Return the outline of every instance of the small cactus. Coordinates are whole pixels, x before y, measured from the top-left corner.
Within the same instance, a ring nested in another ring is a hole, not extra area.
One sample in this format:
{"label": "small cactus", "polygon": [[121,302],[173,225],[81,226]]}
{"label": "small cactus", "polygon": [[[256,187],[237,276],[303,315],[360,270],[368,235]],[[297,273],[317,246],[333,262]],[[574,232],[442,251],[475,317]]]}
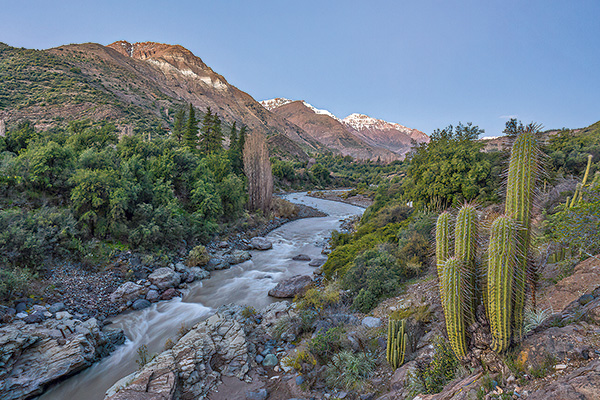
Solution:
{"label": "small cactus", "polygon": [[391,319],[388,322],[387,353],[386,351],[387,360],[394,370],[401,366],[404,362],[406,352],[406,348],[408,340],[408,335],[406,331],[406,319],[399,320]]}

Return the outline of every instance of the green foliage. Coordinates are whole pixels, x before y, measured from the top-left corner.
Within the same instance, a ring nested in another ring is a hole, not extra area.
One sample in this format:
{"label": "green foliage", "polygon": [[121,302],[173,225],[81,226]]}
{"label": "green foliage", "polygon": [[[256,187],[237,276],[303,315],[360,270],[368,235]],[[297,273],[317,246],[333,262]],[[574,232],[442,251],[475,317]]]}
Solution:
{"label": "green foliage", "polygon": [[[190,102],[189,107],[188,116],[186,124],[186,128],[183,137],[185,144],[190,151],[195,151],[197,147],[199,142],[198,133],[198,121],[195,116],[195,109]],[[210,109],[207,111],[210,112]]]}
{"label": "green foliage", "polygon": [[416,368],[408,374],[407,379],[411,395],[415,396],[420,393],[427,394],[439,393],[444,387],[449,382],[455,378],[459,364],[459,360],[456,357],[450,345],[445,339],[438,337],[435,342],[433,355],[431,360],[417,363]]}
{"label": "green foliage", "polygon": [[189,253],[187,258],[186,263],[189,267],[203,266],[207,264],[210,258],[207,249],[202,245],[198,245],[192,249]]}
{"label": "green foliage", "polygon": [[434,209],[444,209],[453,205],[457,205],[465,200],[492,201],[496,199],[494,191],[499,185],[498,176],[492,176],[493,165],[498,161],[495,156],[481,152],[482,144],[476,141],[478,135],[484,131],[475,126],[460,124],[456,127],[450,126],[442,130],[435,130],[429,143],[420,144],[412,154],[408,156],[409,165],[403,187],[405,200],[414,202],[416,207]]}
{"label": "green foliage", "polygon": [[344,331],[342,327],[329,328],[325,333],[319,333],[310,341],[308,349],[314,355],[317,360],[323,364],[327,364],[336,353],[343,347],[341,342]]}
{"label": "green foliage", "polygon": [[9,300],[16,294],[21,294],[21,296],[25,295],[29,284],[33,280],[37,277],[35,273],[34,275],[28,268],[18,268],[16,267],[12,269],[4,267],[0,267],[0,300],[5,301]]}
{"label": "green foliage", "polygon": [[347,351],[341,351],[334,356],[326,368],[326,382],[331,387],[349,390],[360,390],[366,383],[366,381],[374,370],[376,365],[372,357],[365,353],[354,353]]}
{"label": "green foliage", "polygon": [[329,284],[324,290],[321,288],[309,288],[301,298],[297,298],[294,300],[299,310],[313,310],[320,314],[328,307],[339,302],[340,295],[338,287],[334,284]]}

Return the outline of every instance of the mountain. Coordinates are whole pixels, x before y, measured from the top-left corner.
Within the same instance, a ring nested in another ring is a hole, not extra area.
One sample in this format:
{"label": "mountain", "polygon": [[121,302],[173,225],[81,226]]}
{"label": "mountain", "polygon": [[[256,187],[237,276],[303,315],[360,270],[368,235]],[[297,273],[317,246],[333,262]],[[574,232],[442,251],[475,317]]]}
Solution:
{"label": "mountain", "polygon": [[353,114],[343,119],[338,118],[329,111],[317,109],[305,101],[297,101],[284,98],[277,98],[261,101],[262,106],[303,129],[310,137],[328,148],[345,155],[349,155],[361,159],[380,159],[384,161],[390,161],[403,158],[406,153],[410,150],[413,140],[420,143],[429,141],[429,137],[422,132],[415,129],[411,129],[399,124],[384,121],[361,114]]}
{"label": "mountain", "polygon": [[37,126],[44,128],[60,122],[85,118],[96,120],[111,120],[124,130],[129,124],[140,130],[153,126],[169,129],[173,110],[190,103],[203,112],[208,106],[228,124],[236,122],[268,136],[274,154],[279,152],[305,158],[305,152],[321,151],[322,147],[298,127],[267,110],[249,95],[229,83],[188,50],[180,46],[150,42],[132,43],[120,41],[106,46],[92,43],[67,45],[47,50],[18,49],[2,44],[0,48],[0,118],[8,124],[25,118],[35,121]]}

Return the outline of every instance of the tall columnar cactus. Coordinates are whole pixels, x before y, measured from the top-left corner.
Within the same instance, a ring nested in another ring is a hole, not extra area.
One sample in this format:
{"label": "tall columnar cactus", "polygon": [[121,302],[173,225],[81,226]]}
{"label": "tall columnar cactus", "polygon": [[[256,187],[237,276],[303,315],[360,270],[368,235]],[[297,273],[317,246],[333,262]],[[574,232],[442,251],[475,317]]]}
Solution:
{"label": "tall columnar cactus", "polygon": [[441,274],[442,268],[445,262],[451,256],[450,242],[451,244],[450,237],[451,237],[450,228],[451,214],[448,212],[444,212],[438,216],[436,227],[436,261],[438,276]]}
{"label": "tall columnar cactus", "polygon": [[528,258],[528,253],[530,238],[531,212],[535,185],[537,178],[539,166],[538,161],[539,151],[534,133],[535,126],[524,131],[517,136],[512,148],[509,164],[505,210],[505,214],[512,217],[518,223],[517,240],[518,245],[516,257],[517,261],[515,266],[513,294],[514,299],[513,308],[513,324],[515,331],[515,340],[521,340],[522,333],[525,299],[525,292]]}
{"label": "tall columnar cactus", "polygon": [[440,289],[445,315],[447,333],[452,348],[457,357],[461,358],[465,356],[467,351],[464,309],[467,305],[465,303],[463,280],[462,275],[463,264],[462,260],[457,257],[450,257],[444,264],[443,271],[440,277]]}
{"label": "tall columnar cactus", "polygon": [[513,283],[515,279],[515,269],[518,261],[517,252],[517,226],[514,220],[508,216],[500,216],[493,222],[491,230],[488,257],[487,286],[487,295],[488,303],[487,308],[492,336],[492,349],[497,352],[501,352],[507,349],[511,340],[511,329],[513,306]]}
{"label": "tall columnar cactus", "polygon": [[478,220],[475,206],[466,203],[459,211],[456,219],[455,232],[455,256],[461,261],[464,268],[465,275],[464,280],[464,299],[466,303],[465,313],[466,321],[470,326],[475,320],[475,315],[477,295],[477,272],[476,257],[478,237]]}
{"label": "tall columnar cactus", "polygon": [[387,352],[387,360],[394,370],[401,366],[404,362],[406,352],[406,348],[408,340],[408,335],[406,331],[406,320],[404,319],[400,320],[390,319],[388,323]]}

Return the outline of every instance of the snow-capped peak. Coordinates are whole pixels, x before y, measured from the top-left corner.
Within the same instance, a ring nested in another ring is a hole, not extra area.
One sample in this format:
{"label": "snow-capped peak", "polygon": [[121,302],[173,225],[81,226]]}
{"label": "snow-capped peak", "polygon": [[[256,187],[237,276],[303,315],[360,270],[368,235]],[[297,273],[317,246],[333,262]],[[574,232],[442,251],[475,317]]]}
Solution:
{"label": "snow-capped peak", "polygon": [[397,123],[393,123],[371,117],[364,114],[354,113],[343,119],[343,122],[355,129],[360,131],[360,130],[372,128],[386,129],[393,129],[401,131],[410,131],[410,129],[402,125]]}
{"label": "snow-capped peak", "polygon": [[289,99],[285,98],[275,98],[273,99],[260,101],[260,104],[268,110],[271,111],[286,104],[293,102],[294,100]]}
{"label": "snow-capped peak", "polygon": [[328,116],[340,122],[342,122],[342,120],[337,117],[330,112],[326,110],[322,109],[318,109],[313,106],[305,101],[302,101],[303,104],[317,114],[327,115]]}

